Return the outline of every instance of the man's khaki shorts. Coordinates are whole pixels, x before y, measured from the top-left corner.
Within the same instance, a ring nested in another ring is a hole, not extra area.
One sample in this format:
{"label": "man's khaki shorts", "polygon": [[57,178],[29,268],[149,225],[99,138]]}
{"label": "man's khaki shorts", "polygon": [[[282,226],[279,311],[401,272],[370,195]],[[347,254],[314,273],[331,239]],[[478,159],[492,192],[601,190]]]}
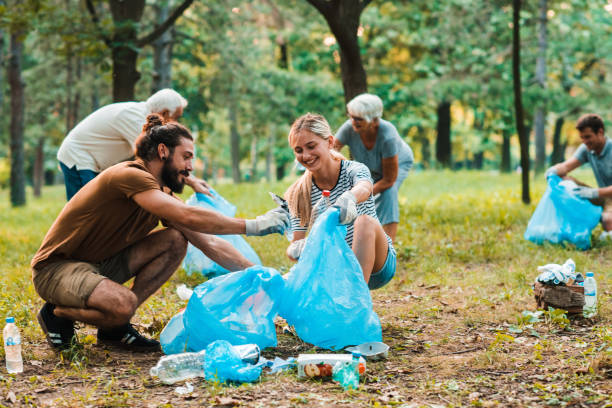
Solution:
{"label": "man's khaki shorts", "polygon": [[101,281],[107,278],[115,282],[122,284],[135,275],[128,269],[129,247],[114,256],[96,264],[67,260],[52,262],[38,269],[33,270],[33,281],[35,289],[41,298],[53,304],[62,306],[71,307],[85,308],[88,298]]}

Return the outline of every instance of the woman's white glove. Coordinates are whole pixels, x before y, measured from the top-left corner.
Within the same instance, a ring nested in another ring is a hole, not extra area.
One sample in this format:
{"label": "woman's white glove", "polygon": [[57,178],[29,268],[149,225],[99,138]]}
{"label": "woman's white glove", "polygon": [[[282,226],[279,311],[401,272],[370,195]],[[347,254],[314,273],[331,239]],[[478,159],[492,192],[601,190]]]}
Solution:
{"label": "woman's white glove", "polygon": [[301,239],[292,242],[287,249],[286,253],[290,258],[294,260],[298,260],[301,255],[302,252],[305,245],[306,239]]}
{"label": "woman's white glove", "polygon": [[358,212],[357,213],[356,199],[355,195],[350,191],[346,191],[338,198],[334,204],[335,207],[339,208],[340,212],[340,224],[350,224],[357,218]]}

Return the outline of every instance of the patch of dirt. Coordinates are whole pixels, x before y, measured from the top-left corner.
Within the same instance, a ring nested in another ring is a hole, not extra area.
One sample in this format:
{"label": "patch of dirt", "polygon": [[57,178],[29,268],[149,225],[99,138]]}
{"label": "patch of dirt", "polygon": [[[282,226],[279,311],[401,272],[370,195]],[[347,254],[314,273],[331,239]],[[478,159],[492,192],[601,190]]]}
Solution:
{"label": "patch of dirt", "polygon": [[[68,359],[51,351],[44,341],[24,344],[24,373],[17,376],[2,374],[0,406],[69,407],[298,407],[353,407],[357,406],[380,407],[459,406],[506,407],[542,406],[589,407],[612,406],[612,359],[610,355],[612,332],[607,321],[573,320],[568,330],[545,320],[519,332],[513,325],[517,310],[528,309],[532,304],[528,296],[506,299],[478,300],[474,290],[433,286],[393,292],[374,293],[374,307],[380,314],[383,327],[383,340],[391,347],[388,360],[369,363],[359,390],[346,392],[331,381],[297,380],[295,370],[278,374],[264,373],[258,383],[239,386],[225,386],[208,383],[202,379],[193,380],[194,392],[180,396],[173,386],[164,385],[148,375],[162,353],[146,354],[104,349],[93,344],[86,344]],[[315,351],[312,347],[278,326],[278,347],[265,350],[266,358],[296,356],[300,353]],[[81,338],[90,338],[96,331],[87,327],[80,329]]]}

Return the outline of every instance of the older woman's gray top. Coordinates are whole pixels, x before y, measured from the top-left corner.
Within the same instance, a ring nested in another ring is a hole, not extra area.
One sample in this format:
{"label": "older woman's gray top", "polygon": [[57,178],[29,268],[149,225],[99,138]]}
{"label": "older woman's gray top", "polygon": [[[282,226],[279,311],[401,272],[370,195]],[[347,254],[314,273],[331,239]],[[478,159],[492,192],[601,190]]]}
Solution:
{"label": "older woman's gray top", "polygon": [[338,141],[344,145],[348,145],[355,160],[364,164],[369,168],[374,182],[378,181],[383,178],[382,165],[382,159],[392,157],[397,155],[399,166],[398,172],[408,172],[413,164],[414,158],[412,150],[399,135],[394,125],[383,119],[379,119],[379,129],[374,147],[370,150],[366,149],[362,142],[358,133],[354,131],[349,119],[340,127],[335,136]]}

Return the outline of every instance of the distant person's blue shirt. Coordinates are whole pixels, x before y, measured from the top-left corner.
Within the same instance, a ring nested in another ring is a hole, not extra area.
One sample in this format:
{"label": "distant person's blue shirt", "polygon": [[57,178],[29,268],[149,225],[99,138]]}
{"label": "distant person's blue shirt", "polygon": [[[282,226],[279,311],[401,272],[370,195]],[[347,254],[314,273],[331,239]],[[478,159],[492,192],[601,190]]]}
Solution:
{"label": "distant person's blue shirt", "polygon": [[606,137],[606,141],[601,153],[597,155],[593,152],[588,150],[585,144],[581,144],[574,154],[574,157],[583,164],[588,162],[592,168],[599,187],[602,188],[612,185],[612,140]]}
{"label": "distant person's blue shirt", "polygon": [[374,182],[381,180],[383,176],[382,167],[382,159],[392,157],[398,155],[399,173],[408,172],[412,166],[414,159],[413,153],[411,149],[399,135],[394,125],[383,119],[379,119],[379,125],[377,137],[374,147],[370,150],[366,149],[361,140],[359,134],[353,129],[350,119],[346,121],[337,132],[335,137],[341,144],[349,146],[352,155],[355,160],[364,164],[369,168]]}

